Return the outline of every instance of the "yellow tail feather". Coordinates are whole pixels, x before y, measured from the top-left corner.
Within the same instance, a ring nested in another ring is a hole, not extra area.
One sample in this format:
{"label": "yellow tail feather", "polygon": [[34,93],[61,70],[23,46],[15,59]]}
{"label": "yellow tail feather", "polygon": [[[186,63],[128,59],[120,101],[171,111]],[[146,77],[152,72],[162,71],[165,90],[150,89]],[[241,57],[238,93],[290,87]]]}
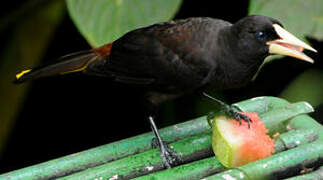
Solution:
{"label": "yellow tail feather", "polygon": [[24,70],[17,74],[16,75],[16,76],[17,81],[19,79],[25,74],[31,71],[31,69],[26,69],[28,70]]}

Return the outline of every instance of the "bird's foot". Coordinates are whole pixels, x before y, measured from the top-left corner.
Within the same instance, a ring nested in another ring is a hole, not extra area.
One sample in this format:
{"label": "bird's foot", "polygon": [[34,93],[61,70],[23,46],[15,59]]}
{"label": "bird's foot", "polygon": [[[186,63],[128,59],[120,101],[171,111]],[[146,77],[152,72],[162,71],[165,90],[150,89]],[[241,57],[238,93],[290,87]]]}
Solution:
{"label": "bird's foot", "polygon": [[239,122],[241,126],[241,121],[243,120],[248,123],[248,128],[250,128],[250,122],[252,122],[252,120],[247,116],[241,113],[243,111],[239,110],[241,109],[237,110],[237,107],[230,105],[225,104],[227,105],[223,106],[222,107],[223,111],[229,116],[230,116],[236,120],[239,121]]}
{"label": "bird's foot", "polygon": [[[225,103],[220,100],[213,97],[204,92],[203,91],[203,95],[215,101],[220,104],[223,112],[227,115],[233,118],[239,122],[241,126],[241,121],[243,120],[248,123],[248,128],[250,128],[250,122],[252,122],[252,120],[247,116],[241,113],[243,111],[238,107],[233,105],[229,105]],[[213,113],[211,113],[208,117],[208,119],[213,119]]]}
{"label": "bird's foot", "polygon": [[154,122],[154,118],[151,116],[149,116],[148,119],[151,125],[152,130],[155,136],[156,137],[152,139],[152,147],[158,147],[160,151],[161,156],[163,163],[166,167],[166,168],[170,168],[173,167],[182,162],[181,158],[178,156],[177,156],[176,152],[169,147],[167,142],[163,141]]}
{"label": "bird's foot", "polygon": [[159,142],[157,138],[153,138],[152,141],[152,147],[154,148],[158,147],[160,151],[160,154],[163,161],[163,163],[166,167],[167,168],[171,168],[177,165],[182,162],[181,158],[177,155],[175,151],[169,147],[168,143],[164,141]]}

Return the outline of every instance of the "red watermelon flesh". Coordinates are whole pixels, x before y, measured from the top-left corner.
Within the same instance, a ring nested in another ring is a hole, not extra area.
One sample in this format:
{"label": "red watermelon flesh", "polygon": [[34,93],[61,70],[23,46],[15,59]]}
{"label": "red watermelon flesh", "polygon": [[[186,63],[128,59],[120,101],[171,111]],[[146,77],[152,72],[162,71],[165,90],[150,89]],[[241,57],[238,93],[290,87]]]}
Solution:
{"label": "red watermelon flesh", "polygon": [[228,119],[224,116],[218,116],[214,118],[213,125],[213,142],[212,146],[214,152],[222,164],[227,167],[235,167],[260,159],[270,156],[274,151],[274,142],[267,134],[268,130],[266,128],[264,124],[256,113],[242,113],[249,117],[252,121],[250,124],[250,128],[248,128],[248,123],[244,121],[241,122],[241,126],[237,120],[232,119]]}

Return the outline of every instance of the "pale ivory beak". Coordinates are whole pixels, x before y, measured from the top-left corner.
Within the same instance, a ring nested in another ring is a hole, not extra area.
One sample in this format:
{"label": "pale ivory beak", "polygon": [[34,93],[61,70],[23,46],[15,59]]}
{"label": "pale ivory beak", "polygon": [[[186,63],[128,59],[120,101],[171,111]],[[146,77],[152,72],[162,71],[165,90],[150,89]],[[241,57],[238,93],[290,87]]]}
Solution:
{"label": "pale ivory beak", "polygon": [[279,36],[281,39],[276,40],[267,42],[267,45],[269,45],[269,53],[272,54],[277,54],[289,56],[294,57],[314,64],[314,60],[307,56],[303,53],[301,52],[305,49],[312,51],[317,52],[316,50],[307,44],[300,40],[277,24],[274,24],[273,26],[276,32]]}

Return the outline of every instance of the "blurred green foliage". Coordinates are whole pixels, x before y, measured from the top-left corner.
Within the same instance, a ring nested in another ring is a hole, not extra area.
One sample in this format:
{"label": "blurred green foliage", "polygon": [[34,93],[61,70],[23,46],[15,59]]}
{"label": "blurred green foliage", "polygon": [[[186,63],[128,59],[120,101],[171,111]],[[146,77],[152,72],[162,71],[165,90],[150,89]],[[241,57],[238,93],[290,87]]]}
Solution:
{"label": "blurred green foliage", "polygon": [[[1,77],[0,84],[0,112],[1,116],[0,137],[0,151],[1,151],[22,103],[28,84],[22,84],[19,88],[11,83],[16,72],[23,67],[34,67],[42,57],[44,55],[47,45],[50,41],[56,27],[61,21],[65,11],[64,2],[67,2],[68,11],[73,21],[78,29],[87,41],[94,47],[99,46],[116,39],[132,29],[171,19],[175,14],[181,4],[182,0],[65,0],[67,1],[49,1],[31,12],[14,25],[14,30],[5,49],[1,52],[0,73]],[[323,0],[250,0],[249,14],[261,14],[273,17],[278,19],[285,25],[286,29],[302,39],[306,36],[310,36],[319,40],[323,40]],[[303,100],[308,101],[315,106],[323,103],[323,96],[322,85],[320,81],[323,77],[323,72],[320,70],[310,70],[302,74],[291,82],[281,94],[281,97],[293,102]],[[202,115],[214,109],[214,103],[207,100],[201,101],[200,95],[196,101],[196,111],[198,115]],[[171,103],[164,111],[163,119],[174,119],[176,107]],[[210,94],[221,99],[227,99],[223,94],[209,90]],[[0,23],[1,29],[4,25]]]}
{"label": "blurred green foliage", "polygon": [[24,84],[18,87],[12,83],[17,72],[23,67],[30,67],[37,64],[43,56],[56,27],[61,20],[64,14],[64,1],[52,1],[38,8],[24,16],[19,22],[15,24],[14,31],[12,32],[7,45],[0,55],[1,62],[0,63],[0,108],[1,121],[0,130],[0,155],[6,142],[12,126],[20,109],[25,96],[28,84]]}
{"label": "blurred green foliage", "polygon": [[100,46],[117,39],[128,31],[141,27],[168,20],[173,17],[181,4],[181,0],[97,0],[93,1],[85,0],[67,0],[68,10],[76,26],[92,47]]}
{"label": "blurred green foliage", "polygon": [[[0,113],[1,117],[0,134],[0,155],[5,145],[16,118],[23,103],[26,92],[30,84],[22,84],[18,86],[12,83],[16,73],[26,68],[35,67],[45,54],[47,47],[51,40],[56,28],[63,19],[65,12],[65,1],[61,0],[57,1],[49,1],[45,2],[36,0],[29,0],[17,8],[16,11],[11,13],[0,21],[0,25],[1,31],[11,25],[14,31],[10,35],[8,43],[0,54],[1,61],[0,64],[0,73],[1,77],[0,84]],[[66,1],[71,16],[78,28],[91,45],[98,46],[115,39],[131,29],[152,24],[157,22],[166,21],[172,18],[180,5],[181,0],[108,0],[98,0],[94,1],[84,0]]]}
{"label": "blurred green foliage", "polygon": [[249,8],[249,14],[259,14],[267,16],[272,17],[279,20],[284,26],[289,31],[301,39],[305,40],[305,36],[310,36],[317,39],[323,40],[323,0],[251,0]]}
{"label": "blurred green foliage", "polygon": [[[259,14],[279,19],[286,29],[301,39],[306,41],[306,37],[310,37],[319,40],[323,40],[323,0],[256,0],[250,0],[249,14]],[[315,106],[319,105],[323,103],[323,86],[320,80],[323,79],[323,75],[322,71],[314,70],[310,70],[305,72],[294,79],[279,96],[289,101],[293,102],[305,100]],[[282,56],[271,56],[264,61],[267,63],[272,60],[278,59]],[[319,61],[319,58],[314,60]]]}
{"label": "blurred green foliage", "polygon": [[311,104],[313,106],[317,106],[323,103],[323,85],[322,81],[323,77],[323,71],[321,70],[315,69],[311,69],[307,71],[306,71],[298,76],[291,82],[289,83],[285,89],[281,92],[280,97],[287,99],[292,102],[302,101],[305,100]]}

